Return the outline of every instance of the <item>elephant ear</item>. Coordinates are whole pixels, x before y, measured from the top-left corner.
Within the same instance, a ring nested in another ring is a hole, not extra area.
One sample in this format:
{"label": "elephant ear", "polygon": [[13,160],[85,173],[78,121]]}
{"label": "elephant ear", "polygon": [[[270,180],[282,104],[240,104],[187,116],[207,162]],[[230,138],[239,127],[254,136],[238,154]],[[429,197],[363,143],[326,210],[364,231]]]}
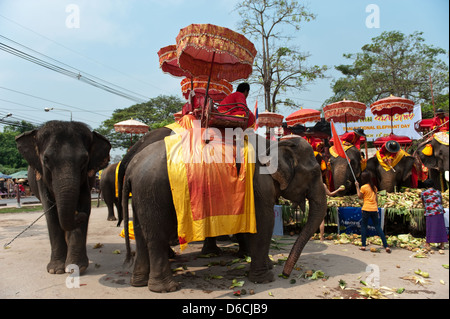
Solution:
{"label": "elephant ear", "polygon": [[88,174],[90,178],[99,170],[104,168],[108,165],[110,158],[109,151],[110,153],[111,146],[110,142],[104,137],[100,134],[94,131],[92,132],[92,141],[89,153],[90,157],[88,168]]}
{"label": "elephant ear", "polygon": [[285,190],[289,185],[295,174],[295,168],[298,164],[294,149],[297,145],[296,143],[289,140],[281,141],[278,146],[278,163],[277,170],[272,174],[272,178],[278,182],[281,190]]}
{"label": "elephant ear", "polygon": [[32,167],[42,174],[42,165],[40,160],[39,151],[37,144],[36,137],[38,130],[31,130],[33,131],[28,131],[21,134],[15,137],[16,142],[18,150],[28,163]]}
{"label": "elephant ear", "polygon": [[377,167],[379,164],[377,157],[376,156],[367,160],[367,164],[366,169],[376,175]]}
{"label": "elephant ear", "polygon": [[405,156],[403,160],[404,160],[404,169],[402,179],[402,181],[406,181],[407,179],[411,177],[414,164],[415,164],[415,158],[412,156]]}
{"label": "elephant ear", "polygon": [[420,158],[421,162],[428,168],[437,168],[438,166],[438,161],[436,157],[434,154],[433,146],[429,142],[425,142],[421,144],[420,144],[414,154],[415,156]]}

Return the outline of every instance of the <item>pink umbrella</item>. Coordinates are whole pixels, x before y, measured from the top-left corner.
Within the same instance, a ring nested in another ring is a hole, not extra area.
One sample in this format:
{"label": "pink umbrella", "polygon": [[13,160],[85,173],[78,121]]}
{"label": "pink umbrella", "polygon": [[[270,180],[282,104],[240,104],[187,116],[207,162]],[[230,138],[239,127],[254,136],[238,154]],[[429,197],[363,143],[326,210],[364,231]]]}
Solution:
{"label": "pink umbrella", "polygon": [[149,128],[147,124],[132,119],[119,122],[113,125],[116,132],[125,133],[129,133],[131,134],[130,141],[132,144],[132,135],[135,134],[143,134],[148,132]]}
{"label": "pink umbrella", "polygon": [[320,111],[312,109],[303,109],[303,108],[286,117],[287,126],[292,127],[298,124],[304,124],[308,122],[316,122],[320,121]]}
{"label": "pink umbrella", "polygon": [[178,62],[178,58],[177,54],[176,45],[170,45],[160,49],[158,52],[159,62],[161,69],[165,72],[177,77],[191,77],[190,73],[184,71],[179,67]]}
{"label": "pink umbrella", "polygon": [[259,127],[267,127],[272,128],[277,127],[281,127],[284,116],[283,115],[271,112],[262,112],[258,114],[258,117],[257,122]]}
{"label": "pink umbrella", "polygon": [[230,82],[248,78],[252,72],[253,62],[257,52],[253,44],[244,36],[230,29],[210,24],[193,24],[181,29],[176,39],[177,46],[178,64],[181,69],[189,73],[193,76],[207,76],[211,79],[226,80]]}
{"label": "pink umbrella", "polygon": [[391,134],[393,134],[393,127],[392,123],[394,114],[401,114],[413,112],[414,108],[414,101],[404,98],[391,95],[390,97],[384,98],[372,103],[370,107],[371,111],[374,115],[390,115],[391,123]]}
{"label": "pink umbrella", "polygon": [[[184,96],[187,100],[192,89],[196,94],[205,95],[208,82],[208,78],[204,76],[202,77],[190,78],[186,78],[181,81],[181,89]],[[224,99],[228,95],[232,93],[233,89],[233,85],[225,80],[211,80],[208,94],[212,99],[216,101],[220,101]]]}
{"label": "pink umbrella", "polygon": [[333,122],[340,123],[344,122],[346,131],[347,131],[347,122],[354,122],[365,118],[366,106],[363,102],[353,101],[343,99],[344,100],[327,105],[323,108],[325,120],[329,122],[333,119]]}

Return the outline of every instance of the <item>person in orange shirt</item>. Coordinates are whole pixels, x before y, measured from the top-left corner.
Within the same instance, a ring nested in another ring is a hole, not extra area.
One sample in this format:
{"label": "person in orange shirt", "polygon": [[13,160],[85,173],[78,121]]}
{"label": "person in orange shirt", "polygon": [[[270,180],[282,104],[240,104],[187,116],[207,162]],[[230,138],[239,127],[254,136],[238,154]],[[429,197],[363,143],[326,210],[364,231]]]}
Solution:
{"label": "person in orange shirt", "polygon": [[229,95],[219,103],[221,104],[218,107],[218,111],[225,114],[231,115],[246,116],[245,112],[240,108],[237,108],[233,110],[229,110],[239,105],[240,106],[247,108],[249,112],[249,117],[247,127],[252,127],[255,123],[255,117],[253,113],[248,109],[246,100],[248,96],[250,89],[250,85],[246,82],[239,84],[235,92]]}
{"label": "person in orange shirt", "polygon": [[371,173],[367,171],[363,171],[361,174],[361,182],[363,185],[360,189],[359,184],[356,180],[355,183],[358,197],[363,200],[362,214],[361,227],[361,237],[362,245],[360,249],[361,250],[365,251],[366,249],[367,227],[369,218],[371,218],[378,234],[381,239],[382,239],[383,245],[387,253],[390,253],[391,251],[387,243],[383,230],[381,229],[380,222],[378,216],[377,189],[374,185],[373,182]]}
{"label": "person in orange shirt", "polygon": [[449,131],[449,117],[444,115],[446,114],[445,113],[443,109],[437,109],[435,115],[436,115],[433,119],[432,125],[432,129],[436,131],[436,132],[441,131]]}

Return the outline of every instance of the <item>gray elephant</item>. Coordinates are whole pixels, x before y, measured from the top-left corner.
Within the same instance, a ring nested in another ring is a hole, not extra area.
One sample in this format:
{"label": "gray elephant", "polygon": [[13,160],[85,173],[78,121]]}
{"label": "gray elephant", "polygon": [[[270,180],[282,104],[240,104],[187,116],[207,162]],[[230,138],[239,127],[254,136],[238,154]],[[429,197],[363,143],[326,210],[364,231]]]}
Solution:
{"label": "gray elephant", "polygon": [[[330,159],[331,169],[333,181],[334,189],[336,190],[342,185],[346,186],[344,190],[340,190],[335,196],[342,196],[356,193],[356,189],[354,183],[355,181],[346,159],[339,156],[333,156],[333,153]],[[357,179],[358,180],[361,174],[361,161],[362,159],[360,150],[354,146],[352,146],[345,151],[350,162],[350,164]]]}
{"label": "gray elephant", "polygon": [[[117,176],[118,180],[118,200],[121,204],[123,182],[125,175],[126,170],[132,159],[137,154],[146,147],[151,144],[157,141],[163,140],[167,136],[168,136],[174,132],[171,129],[166,127],[164,127],[149,131],[143,136],[131,147],[123,158],[120,164]],[[119,227],[123,219],[122,208],[122,204],[117,207],[118,211],[118,222],[117,224]]]}
{"label": "gray elephant", "polygon": [[[268,257],[269,248],[274,222],[273,206],[280,195],[298,204],[304,209],[305,199],[309,199],[309,219],[296,241],[286,263],[283,273],[289,275],[310,237],[319,226],[326,213],[326,198],[321,176],[320,167],[315,158],[311,147],[303,138],[294,138],[275,143],[266,150],[266,140],[256,144],[265,145],[260,151],[271,155],[269,163],[278,162],[276,170],[270,174],[261,174],[265,166],[257,158],[253,183],[257,233],[253,234],[248,233],[244,234],[248,243],[251,260],[249,279],[254,282],[262,283],[272,281],[274,277],[270,270],[270,263]],[[128,222],[128,193],[133,192],[132,209],[136,243],[136,259],[131,282],[133,286],[147,286],[153,292],[168,292],[178,290],[178,283],[173,280],[167,253],[167,247],[171,239],[177,237],[177,219],[173,202],[168,174],[166,150],[164,141],[158,141],[148,146],[135,156],[127,169],[124,183],[123,196],[124,221]],[[127,248],[127,260],[131,259],[129,238],[125,235]],[[276,160],[272,154],[276,154],[275,149],[278,155]],[[254,146],[258,155],[257,145]]]}
{"label": "gray elephant", "polygon": [[398,192],[402,186],[407,187],[412,187],[412,170],[416,159],[408,154],[403,157],[393,168],[387,168],[390,170],[385,170],[380,163],[377,157],[375,156],[371,158],[367,161],[367,165],[366,169],[376,176],[378,188],[380,190],[385,190],[388,192],[394,192],[397,188]]}
{"label": "gray elephant", "polygon": [[116,170],[118,163],[114,163],[105,168],[102,172],[100,182],[100,192],[107,206],[108,210],[107,221],[113,221],[117,220],[114,213],[114,205],[116,208],[120,220],[121,209],[121,205],[119,201],[118,190],[117,191],[117,197],[116,194]]}
{"label": "gray elephant", "polygon": [[95,179],[95,173],[100,169],[106,167],[109,161],[109,153],[111,146],[108,140],[99,134],[90,130],[85,124],[78,122],[51,121],[44,124],[41,128],[26,132],[16,137],[17,146],[19,151],[29,164],[28,175],[31,189],[40,200],[45,211],[51,246],[51,257],[46,270],[51,274],[63,274],[68,265],[73,264],[77,265],[81,274],[87,269],[89,262],[86,251],[86,241],[88,222],[91,209],[91,187]]}
{"label": "gray elephant", "polygon": [[420,144],[414,154],[415,157],[420,159],[420,160],[429,170],[429,176],[433,181],[435,189],[441,190],[446,187],[444,180],[444,176],[448,183],[449,161],[449,156],[448,133],[443,132],[437,134],[430,139]]}
{"label": "gray elephant", "polygon": [[[167,136],[175,132],[169,127],[163,127],[151,131],[147,133],[132,146],[120,163],[117,175],[118,183],[118,194],[119,196],[117,200],[120,202],[122,201],[122,196],[123,182],[127,168],[132,160],[139,152],[152,143],[163,140]],[[217,245],[216,238],[206,238],[202,250],[202,254],[215,254],[219,255],[223,252],[221,250]],[[237,256],[241,257],[247,254],[247,246],[243,236],[237,234],[236,237],[239,243],[239,251],[237,252]],[[117,206],[118,212],[118,221],[117,225],[120,226],[124,215],[122,213],[123,209],[122,205]],[[173,251],[169,248],[169,255],[173,255]]]}

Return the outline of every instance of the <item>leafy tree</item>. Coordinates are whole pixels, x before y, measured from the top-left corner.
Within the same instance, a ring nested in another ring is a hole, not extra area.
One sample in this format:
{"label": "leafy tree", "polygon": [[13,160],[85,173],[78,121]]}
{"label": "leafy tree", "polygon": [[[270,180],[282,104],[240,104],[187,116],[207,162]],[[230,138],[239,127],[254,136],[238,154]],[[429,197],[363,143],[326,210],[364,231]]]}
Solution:
{"label": "leafy tree", "polygon": [[307,22],[315,18],[315,15],[309,12],[306,7],[293,0],[245,0],[236,5],[236,9],[241,17],[239,28],[242,32],[255,40],[256,44],[260,44],[254,67],[258,71],[253,73],[249,81],[252,84],[259,84],[264,88],[265,106],[266,111],[276,112],[278,104],[293,105],[292,101],[286,98],[282,98],[283,93],[290,89],[303,90],[305,85],[319,78],[323,78],[327,66],[307,66],[306,61],[310,54],[300,52],[298,48],[290,42],[294,36],[288,36],[300,30],[300,26],[303,21]]}
{"label": "leafy tree", "polygon": [[449,93],[445,93],[447,94],[442,94],[435,96],[434,97],[434,109],[432,102],[426,102],[421,105],[422,113],[422,118],[427,119],[425,118],[430,118],[434,117],[434,111],[440,108],[447,112],[448,114],[449,108]]}
{"label": "leafy tree", "polygon": [[8,122],[9,125],[5,126],[3,133],[0,133],[0,171],[6,174],[11,174],[20,170],[26,170],[28,164],[19,152],[15,141],[15,137],[26,131],[34,129],[36,127],[31,123],[24,121],[20,122]]}
{"label": "leafy tree", "polygon": [[97,131],[104,136],[109,139],[113,148],[129,148],[131,144],[136,142],[141,136],[137,135],[133,135],[132,141],[130,141],[130,134],[119,133],[114,131],[114,124],[126,120],[133,119],[145,123],[152,129],[158,128],[174,122],[174,114],[182,109],[184,102],[183,100],[175,96],[169,96],[161,95],[148,101],[148,102],[140,104],[136,104],[124,109],[116,109],[113,113],[111,118],[104,121]]}
{"label": "leafy tree", "polygon": [[345,59],[352,60],[352,64],[335,66],[344,76],[331,83],[334,95],[325,101],[324,105],[344,99],[355,100],[362,102],[368,105],[379,99],[392,95],[406,97],[417,103],[424,103],[431,104],[430,75],[433,82],[434,95],[439,96],[448,92],[449,79],[448,66],[445,62],[439,59],[440,55],[448,53],[443,49],[426,44],[421,32],[415,32],[409,35],[405,35],[398,31],[387,31],[372,39],[372,43],[364,45],[359,53],[344,54]]}

